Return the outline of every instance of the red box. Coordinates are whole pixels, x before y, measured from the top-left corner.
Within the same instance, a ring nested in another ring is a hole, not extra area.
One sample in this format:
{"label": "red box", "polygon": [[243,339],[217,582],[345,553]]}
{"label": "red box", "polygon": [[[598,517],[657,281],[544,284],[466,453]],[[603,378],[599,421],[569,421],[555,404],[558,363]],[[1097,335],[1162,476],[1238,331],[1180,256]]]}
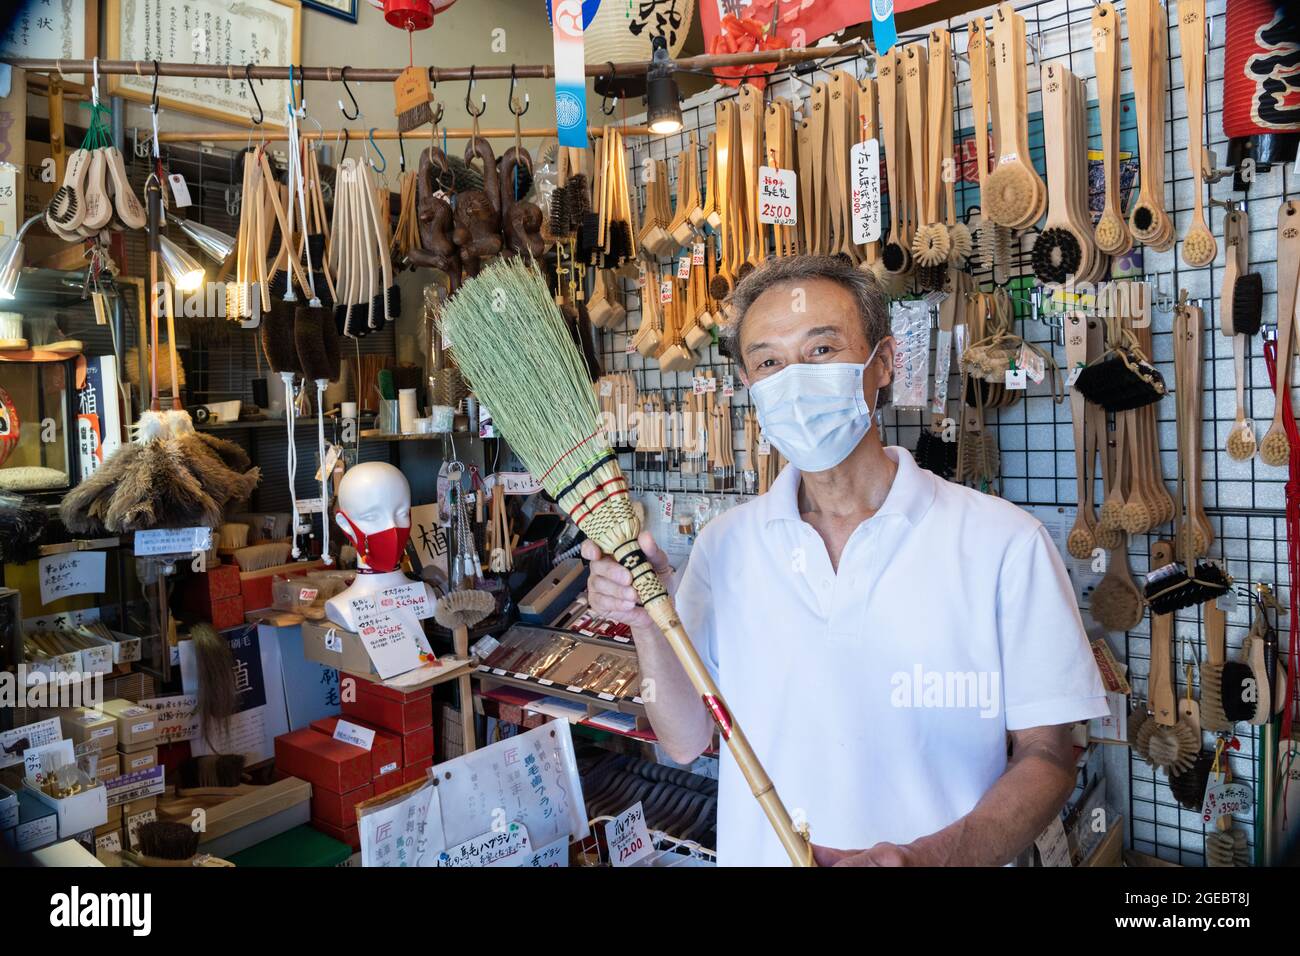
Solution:
{"label": "red box", "polygon": [[400,767],[398,770],[385,774],[374,780],[372,785],[375,797],[381,795],[402,786],[404,782],[402,769]]}
{"label": "red box", "polygon": [[402,745],[402,765],[416,764],[435,755],[435,749],[433,727],[429,726],[406,734],[401,737]]}
{"label": "red box", "polygon": [[341,828],[322,820],[312,819],[311,825],[323,833],[349,846],[355,851],[360,851],[359,830],[355,824],[346,828]]}
{"label": "red box", "polygon": [[244,603],[241,595],[234,596],[213,601],[207,615],[215,631],[221,631],[238,627],[244,624]]}
{"label": "red box", "polygon": [[358,681],[354,700],[340,689],[343,715],[350,719],[356,718],[400,735],[405,735],[432,725],[432,698],[426,691],[422,697],[413,695],[407,700],[396,699],[385,694],[371,693],[365,689],[370,682]]}
{"label": "red box", "polygon": [[431,697],[433,688],[429,687],[413,691],[404,691],[359,677],[354,677],[357,683],[358,694],[365,694],[401,703],[408,703]]}
{"label": "red box", "polygon": [[[388,731],[373,726],[363,721],[356,720],[350,722],[374,731],[375,736],[371,752],[371,780],[376,779],[386,774],[399,770],[403,764],[403,738]],[[332,738],[340,718],[338,715],[315,720],[309,725],[314,729]]]}
{"label": "red box", "polygon": [[374,793],[373,785],[368,782],[365,786],[349,792],[341,794],[316,787],[312,787],[311,808],[311,815],[313,819],[322,821],[342,829],[356,826],[355,805],[372,797]]}
{"label": "red box", "polygon": [[277,737],[275,741],[275,765],[284,773],[304,779],[317,786],[341,795],[362,787],[371,782],[371,760],[368,752],[358,747],[339,742],[309,727]]}
{"label": "red box", "polygon": [[223,564],[211,568],[205,572],[187,576],[181,594],[181,606],[187,610],[207,616],[212,606],[213,602],[240,595],[240,570],[235,564]]}
{"label": "red box", "polygon": [[408,783],[425,778],[427,770],[432,766],[432,759],[428,759],[416,764],[405,766],[402,771],[403,779],[403,783]]}

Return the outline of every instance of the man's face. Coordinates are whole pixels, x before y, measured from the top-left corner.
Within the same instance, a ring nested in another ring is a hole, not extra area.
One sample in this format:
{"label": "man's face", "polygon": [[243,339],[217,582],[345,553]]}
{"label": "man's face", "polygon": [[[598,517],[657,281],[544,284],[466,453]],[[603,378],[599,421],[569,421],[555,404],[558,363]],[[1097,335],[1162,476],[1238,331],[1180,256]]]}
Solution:
{"label": "man's face", "polygon": [[[763,293],[753,304],[745,318],[739,343],[741,380],[748,386],[769,376],[792,364],[845,363],[863,364],[870,358],[872,347],[866,336],[853,294],[834,282],[823,279],[813,279],[803,282],[777,285]],[[863,375],[864,394],[874,407],[877,391],[892,380],[894,340],[888,336],[881,343],[875,359]]]}

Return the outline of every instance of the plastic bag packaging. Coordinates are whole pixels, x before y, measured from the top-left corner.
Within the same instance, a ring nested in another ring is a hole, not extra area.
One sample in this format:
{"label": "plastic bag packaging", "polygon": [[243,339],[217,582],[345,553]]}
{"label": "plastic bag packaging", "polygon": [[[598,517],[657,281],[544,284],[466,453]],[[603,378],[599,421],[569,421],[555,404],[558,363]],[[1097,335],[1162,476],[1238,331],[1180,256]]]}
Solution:
{"label": "plastic bag packaging", "polygon": [[896,372],[891,391],[891,402],[897,409],[923,409],[927,404],[930,350],[931,306],[926,300],[896,300],[891,305],[891,330],[896,342],[895,368]]}

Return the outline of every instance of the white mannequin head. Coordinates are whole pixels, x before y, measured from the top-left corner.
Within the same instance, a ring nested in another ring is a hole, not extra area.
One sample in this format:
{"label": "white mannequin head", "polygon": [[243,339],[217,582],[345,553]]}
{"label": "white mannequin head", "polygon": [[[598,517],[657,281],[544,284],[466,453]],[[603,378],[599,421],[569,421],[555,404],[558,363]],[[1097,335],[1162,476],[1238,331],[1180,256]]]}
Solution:
{"label": "white mannequin head", "polygon": [[410,529],[410,487],[400,469],[384,462],[366,462],[355,466],[346,472],[339,486],[336,523],[352,542],[358,553],[358,566],[360,571],[387,572],[398,568]]}

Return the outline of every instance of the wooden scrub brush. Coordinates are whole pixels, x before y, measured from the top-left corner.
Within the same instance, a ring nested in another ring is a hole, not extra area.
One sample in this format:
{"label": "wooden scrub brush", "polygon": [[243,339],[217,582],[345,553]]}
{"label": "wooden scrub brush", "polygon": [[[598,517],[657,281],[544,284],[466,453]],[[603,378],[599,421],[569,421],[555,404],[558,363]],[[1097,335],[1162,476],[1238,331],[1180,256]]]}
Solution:
{"label": "wooden scrub brush", "polygon": [[[1139,736],[1148,761],[1169,773],[1184,772],[1192,766],[1201,748],[1199,734],[1188,722],[1179,720],[1173,681],[1172,660],[1173,613],[1159,613],[1153,608],[1151,619],[1150,666],[1148,681],[1148,698],[1153,712],[1149,724],[1140,728]],[[1172,544],[1161,539],[1152,546],[1151,567],[1160,568],[1172,560]]]}
{"label": "wooden scrub brush", "polygon": [[[452,632],[454,653],[461,658],[469,658],[468,633],[470,628],[475,626],[496,610],[496,603],[491,594],[480,590],[459,590],[442,597],[435,606],[435,618],[439,624]],[[469,753],[476,749],[474,712],[471,679],[467,673],[458,678],[464,753]]]}
{"label": "wooden scrub brush", "polygon": [[1260,444],[1260,458],[1268,465],[1278,467],[1288,464],[1291,446],[1288,430],[1294,426],[1294,420],[1285,409],[1290,397],[1287,385],[1290,381],[1293,357],[1295,317],[1300,298],[1297,294],[1297,283],[1300,279],[1300,201],[1293,200],[1280,204],[1278,215],[1277,238],[1277,372],[1273,377],[1275,396],[1275,413],[1272,421]]}
{"label": "wooden scrub brush", "polygon": [[[1226,618],[1225,612],[1217,606],[1217,601],[1209,601],[1203,607],[1205,633],[1204,637],[1206,657],[1200,668],[1200,715],[1203,728],[1213,732],[1229,731],[1233,729],[1235,720],[1229,718],[1225,704],[1225,668]],[[1249,715],[1245,715],[1236,719],[1249,719]],[[1233,668],[1241,666],[1234,663]]]}

